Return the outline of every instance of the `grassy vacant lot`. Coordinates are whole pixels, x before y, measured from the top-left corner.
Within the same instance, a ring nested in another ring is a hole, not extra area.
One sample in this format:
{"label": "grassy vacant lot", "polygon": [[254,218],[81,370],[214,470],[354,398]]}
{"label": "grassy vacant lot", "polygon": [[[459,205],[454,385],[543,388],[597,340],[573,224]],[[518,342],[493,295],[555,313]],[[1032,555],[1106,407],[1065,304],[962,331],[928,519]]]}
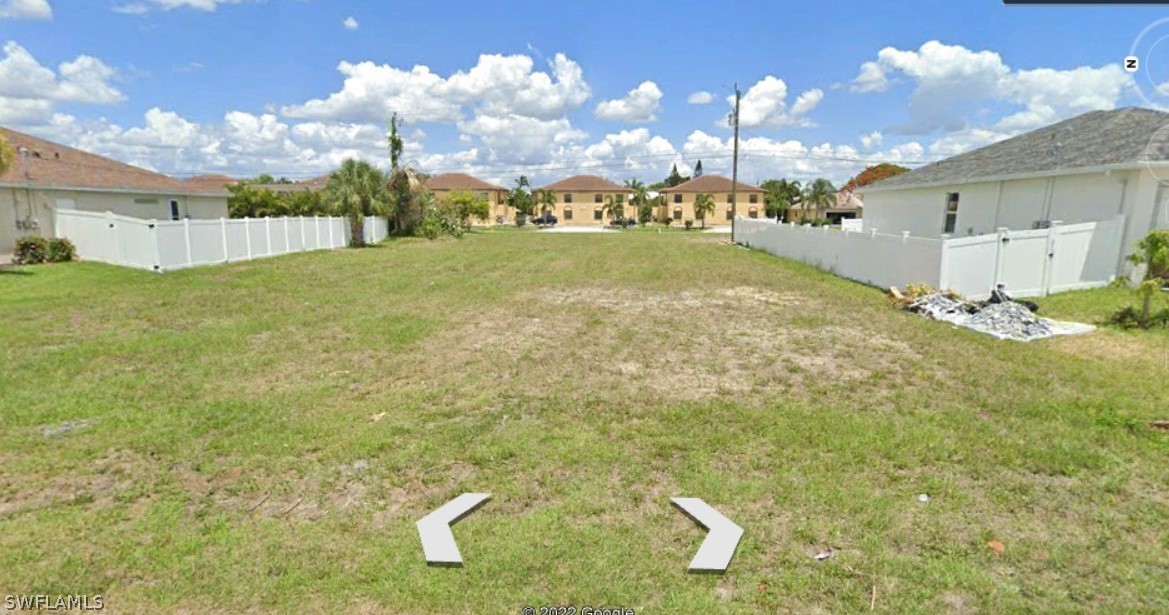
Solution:
{"label": "grassy vacant lot", "polygon": [[[1169,418],[1169,334],[1114,331],[1027,344],[1003,342],[891,310],[878,291],[735,246],[720,235],[477,233],[459,241],[396,241],[371,249],[315,253],[158,275],[91,264],[69,264],[0,272],[0,593],[103,594],[108,612],[518,613],[524,604],[608,605],[649,613],[864,612],[1169,612],[1169,434],[1148,427],[1149,420]],[[706,533],[668,504],[669,496],[701,497],[744,527],[746,534],[726,576],[688,575],[685,568]],[[427,568],[413,522],[464,490],[491,492],[492,500],[454,527],[467,566],[461,569]],[[1104,290],[1045,299],[1048,313],[1092,320],[1127,298],[1122,291]],[[829,547],[834,556],[820,563],[812,556]]]}

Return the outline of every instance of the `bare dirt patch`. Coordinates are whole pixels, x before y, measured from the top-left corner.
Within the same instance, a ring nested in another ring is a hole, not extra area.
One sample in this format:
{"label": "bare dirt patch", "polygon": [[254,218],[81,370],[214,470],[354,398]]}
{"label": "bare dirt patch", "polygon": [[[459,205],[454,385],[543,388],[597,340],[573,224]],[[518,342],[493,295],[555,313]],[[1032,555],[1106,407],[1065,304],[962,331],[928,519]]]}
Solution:
{"label": "bare dirt patch", "polygon": [[858,382],[878,372],[897,371],[920,357],[907,344],[875,332],[834,325],[808,326],[799,319],[826,311],[824,304],[803,294],[743,287],[671,292],[604,288],[555,289],[518,296],[505,307],[469,318],[469,324],[433,336],[420,351],[420,366],[424,371],[456,378],[468,374],[481,374],[488,382],[506,383],[513,391],[538,396],[550,393],[599,397],[647,397],[670,400],[702,400],[725,394],[770,395],[789,392],[804,377],[823,382]]}

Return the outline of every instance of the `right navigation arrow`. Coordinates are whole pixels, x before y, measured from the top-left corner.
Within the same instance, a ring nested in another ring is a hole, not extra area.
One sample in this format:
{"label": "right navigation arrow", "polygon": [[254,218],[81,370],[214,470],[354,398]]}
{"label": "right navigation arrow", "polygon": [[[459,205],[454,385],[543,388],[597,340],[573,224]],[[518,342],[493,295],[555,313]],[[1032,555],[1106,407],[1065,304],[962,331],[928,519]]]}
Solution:
{"label": "right navigation arrow", "polygon": [[699,524],[707,528],[708,534],[689,565],[690,572],[725,572],[743,534],[743,529],[699,498],[671,498],[672,503]]}

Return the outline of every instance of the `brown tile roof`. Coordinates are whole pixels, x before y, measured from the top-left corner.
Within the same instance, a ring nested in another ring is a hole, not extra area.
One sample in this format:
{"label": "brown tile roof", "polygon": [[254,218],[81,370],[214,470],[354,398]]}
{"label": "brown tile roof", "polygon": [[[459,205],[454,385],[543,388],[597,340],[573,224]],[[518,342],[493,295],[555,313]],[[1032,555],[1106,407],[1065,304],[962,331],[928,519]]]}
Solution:
{"label": "brown tile roof", "polygon": [[547,185],[537,189],[558,192],[573,192],[578,191],[582,192],[593,191],[601,192],[610,191],[629,191],[627,187],[617,184],[598,176],[592,175],[576,175]]}
{"label": "brown tile roof", "polygon": [[202,192],[216,192],[227,193],[226,186],[236,185],[240,181],[227,175],[217,174],[205,174],[198,175],[182,180],[182,184],[190,189]]}
{"label": "brown tile roof", "polygon": [[[673,187],[664,188],[659,192],[668,193],[674,192],[691,193],[723,193],[732,191],[732,180],[723,176],[714,174],[706,174]],[[737,191],[762,193],[767,192],[761,188],[736,181]]]}
{"label": "brown tile roof", "polygon": [[[224,194],[224,189],[206,189],[202,186],[188,185],[177,179],[107,158],[0,127],[0,134],[9,144],[16,154],[10,168],[0,176],[0,184],[31,185],[42,188],[87,189],[148,192],[171,194]],[[19,153],[22,148],[28,151],[27,159]]]}
{"label": "brown tile roof", "polygon": [[497,190],[506,191],[507,189],[501,186],[484,181],[470,175],[461,173],[445,173],[428,178],[425,183],[427,187],[432,190]]}
{"label": "brown tile roof", "polygon": [[281,193],[294,192],[304,190],[315,192],[323,190],[327,186],[329,179],[329,175],[324,175],[318,177],[291,183],[255,184],[251,184],[252,188],[267,190],[273,192]]}

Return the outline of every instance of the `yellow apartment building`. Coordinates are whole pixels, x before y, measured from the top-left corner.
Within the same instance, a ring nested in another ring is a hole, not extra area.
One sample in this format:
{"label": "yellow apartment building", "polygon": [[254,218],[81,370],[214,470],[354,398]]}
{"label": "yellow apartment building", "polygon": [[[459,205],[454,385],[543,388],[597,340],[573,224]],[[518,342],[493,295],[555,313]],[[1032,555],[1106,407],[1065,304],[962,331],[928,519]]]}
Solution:
{"label": "yellow apartment building", "polygon": [[[609,197],[612,197],[623,213],[623,217],[636,217],[636,210],[629,203],[630,190],[626,187],[595,175],[576,175],[533,190],[536,216],[550,210],[558,219],[560,225],[605,225],[615,217],[604,209]],[[552,192],[555,196],[555,203],[549,207],[541,201],[541,192]]]}
{"label": "yellow apartment building", "polygon": [[465,191],[487,200],[491,212],[488,221],[472,220],[476,224],[508,224],[515,221],[515,209],[507,205],[507,198],[508,190],[501,186],[484,181],[470,175],[461,173],[446,173],[433,176],[426,180],[425,185],[435,196],[437,200],[442,200],[454,192]]}
{"label": "yellow apartment building", "polygon": [[[695,200],[699,194],[710,194],[714,201],[714,211],[707,214],[706,225],[727,225],[733,220],[732,181],[724,176],[712,174],[706,174],[673,187],[665,188],[660,191],[665,200],[659,207],[657,219],[670,218],[677,224],[692,219],[695,225],[701,224],[694,211]],[[760,218],[765,216],[764,196],[767,192],[759,187],[741,182],[736,183],[739,206],[734,211],[741,217]]]}

